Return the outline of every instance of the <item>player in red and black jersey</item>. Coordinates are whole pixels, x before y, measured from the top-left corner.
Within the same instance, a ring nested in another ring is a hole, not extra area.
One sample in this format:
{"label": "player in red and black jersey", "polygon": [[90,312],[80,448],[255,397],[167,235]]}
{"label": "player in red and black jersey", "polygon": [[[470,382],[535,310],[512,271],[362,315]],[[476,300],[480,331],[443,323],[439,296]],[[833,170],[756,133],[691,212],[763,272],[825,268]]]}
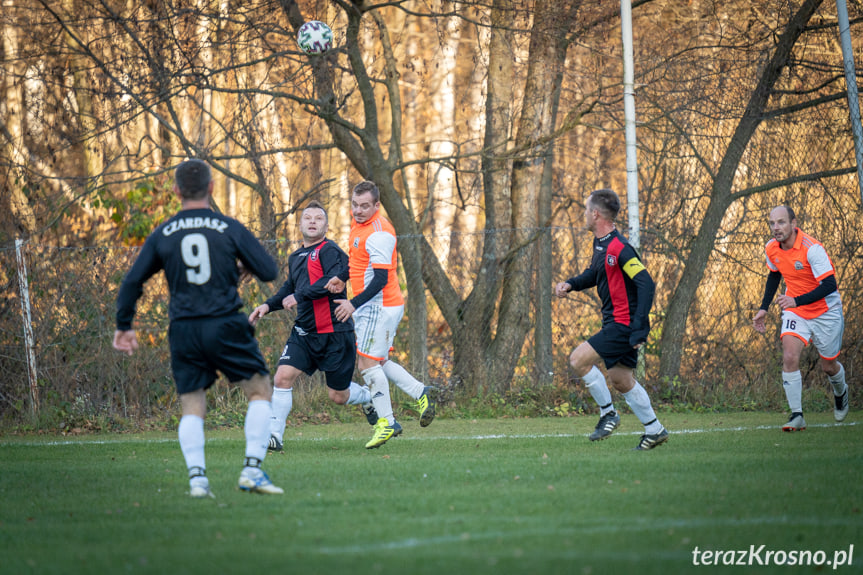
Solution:
{"label": "player in red and black jersey", "polygon": [[608,189],[593,191],[586,202],[585,217],[586,225],[594,234],[594,251],[590,266],[579,275],[557,284],[554,291],[558,297],[566,297],[567,293],[595,287],[602,302],[603,329],[572,351],[570,362],[577,376],[583,378],[589,391],[601,408],[600,420],[589,439],[593,441],[608,438],[619,424],[620,418],[615,409],[604,377],[597,364],[604,362],[613,387],[621,393],[646,429],[636,449],[648,450],[668,440],[668,432],[658,421],[645,390],[634,378],[633,370],[637,365],[639,347],[645,343],[650,330],[649,315],[656,286],[635,250],[617,230],[614,221],[620,210],[620,202],[616,193]]}
{"label": "player in red and black jersey", "polygon": [[288,257],[288,277],[278,292],[250,313],[249,320],[253,325],[266,314],[278,310],[296,308],[297,316],[292,330],[279,360],[273,396],[273,414],[270,425],[270,450],[281,451],[286,420],[292,408],[292,390],[294,383],[301,372],[311,375],[319,370],[325,372],[329,398],[339,404],[358,404],[370,408],[371,397],[367,389],[351,381],[356,359],[356,339],[353,320],[349,317],[343,322],[335,318],[334,311],[337,307],[335,300],[346,299],[346,292],[332,293],[326,288],[328,280],[349,269],[348,255],[336,244],[325,237],[328,227],[327,213],[320,203],[312,201],[302,211],[299,225],[304,244]]}
{"label": "player in red and black jersey", "polygon": [[303,246],[293,252],[288,259],[288,276],[278,292],[264,302],[271,312],[296,307],[295,330],[300,333],[327,334],[337,332],[349,332],[354,336],[354,327],[353,320],[349,318],[344,323],[336,320],[332,313],[336,306],[332,301],[346,295],[331,294],[324,286],[329,278],[339,271],[348,267],[348,256],[336,243],[323,237],[317,237],[326,232],[326,218],[324,210],[318,207],[317,202],[312,202],[302,213],[300,226],[304,236]]}

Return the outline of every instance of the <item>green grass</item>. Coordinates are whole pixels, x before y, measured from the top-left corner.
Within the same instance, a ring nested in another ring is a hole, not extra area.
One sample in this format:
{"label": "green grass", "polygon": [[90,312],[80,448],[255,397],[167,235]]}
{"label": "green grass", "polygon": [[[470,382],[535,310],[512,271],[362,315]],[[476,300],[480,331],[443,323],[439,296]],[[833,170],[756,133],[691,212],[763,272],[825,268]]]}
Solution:
{"label": "green grass", "polygon": [[[863,572],[863,417],[852,412],[844,425],[832,425],[832,413],[807,414],[808,431],[782,434],[783,413],[663,414],[661,419],[672,432],[671,441],[651,452],[633,452],[641,427],[632,415],[626,415],[618,432],[605,442],[591,443],[586,439],[596,417],[478,420],[438,420],[427,429],[405,420],[405,435],[374,451],[361,448],[372,432],[364,422],[288,428],[284,454],[269,455],[263,467],[286,494],[280,497],[249,495],[235,489],[243,451],[242,430],[208,430],[207,463],[215,500],[189,499],[185,468],[174,433],[72,437],[4,437],[0,445],[0,573],[248,573],[373,573],[453,575],[463,573],[672,574],[688,572],[745,573],[753,567],[693,567],[692,550],[744,550],[764,544],[766,550],[835,552],[856,545],[852,563],[836,572]],[[832,567],[758,566],[757,573],[815,573],[832,571]]]}

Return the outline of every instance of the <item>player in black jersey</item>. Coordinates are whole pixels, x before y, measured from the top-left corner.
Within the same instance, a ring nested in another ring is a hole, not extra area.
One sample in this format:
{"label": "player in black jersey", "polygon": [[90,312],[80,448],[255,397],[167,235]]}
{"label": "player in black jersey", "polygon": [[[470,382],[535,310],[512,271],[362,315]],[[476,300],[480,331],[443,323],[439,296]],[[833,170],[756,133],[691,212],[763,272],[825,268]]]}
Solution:
{"label": "player in black jersey", "polygon": [[286,420],[292,408],[292,391],[294,383],[302,371],[310,375],[319,370],[325,372],[329,398],[336,403],[363,405],[370,410],[371,397],[368,389],[351,381],[356,359],[356,338],[352,318],[342,322],[334,317],[335,300],[346,299],[346,292],[332,293],[325,287],[329,280],[348,269],[348,255],[332,241],[325,237],[328,227],[328,217],[324,208],[318,201],[311,201],[302,212],[299,225],[304,244],[288,257],[288,276],[280,290],[250,313],[249,320],[253,325],[266,314],[277,310],[297,308],[297,315],[293,328],[282,353],[275,376],[269,449],[281,452]]}
{"label": "player in black jersey", "polygon": [[615,410],[605,378],[597,366],[602,360],[614,388],[622,394],[633,411],[646,428],[636,449],[648,450],[668,440],[668,432],[658,421],[646,391],[634,378],[633,370],[637,366],[638,348],[645,343],[650,330],[649,313],[653,300],[655,285],[635,250],[617,230],[614,221],[620,210],[620,202],[616,193],[608,189],[600,189],[591,193],[585,205],[585,224],[594,234],[594,252],[590,266],[580,274],[556,285],[555,294],[563,299],[569,291],[579,291],[595,286],[602,303],[602,330],[572,351],[570,362],[577,376],[583,378],[587,388],[600,407],[600,420],[589,439],[593,441],[608,438],[619,424],[620,418]]}
{"label": "player in black jersey", "polygon": [[213,497],[206,474],[204,420],[206,413],[206,391],[215,381],[219,371],[230,381],[242,387],[249,401],[245,422],[246,459],[239,481],[240,490],[279,495],[284,491],[272,483],[260,467],[266,455],[271,407],[272,385],[268,369],[254,336],[254,329],[239,310],[242,305],[237,286],[243,269],[265,281],[273,281],[279,272],[276,263],[249,230],[236,220],[215,212],[209,208],[213,185],[210,167],[199,159],[182,162],[175,171],[174,191],[182,201],[182,210],[159,226],[147,239],[138,257],[122,283],[118,296],[113,348],[131,355],[139,347],[132,323],[145,282],[160,270],[164,270],[170,294],[169,313],[169,340],[172,370],[182,409],[178,431],[179,441],[189,472],[191,497]]}

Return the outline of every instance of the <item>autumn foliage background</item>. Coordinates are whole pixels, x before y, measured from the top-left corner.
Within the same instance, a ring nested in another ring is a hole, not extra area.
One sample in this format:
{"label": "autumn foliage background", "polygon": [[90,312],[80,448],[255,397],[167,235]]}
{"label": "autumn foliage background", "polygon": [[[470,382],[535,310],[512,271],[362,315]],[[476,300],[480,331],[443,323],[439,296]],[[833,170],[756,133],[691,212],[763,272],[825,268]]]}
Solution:
{"label": "autumn foliage background", "polygon": [[[609,186],[625,196],[620,5],[599,0],[451,2],[252,1],[235,6],[216,2],[114,2],[6,0],[0,13],[0,205],[0,415],[12,424],[39,414],[56,422],[169,418],[175,398],[167,359],[165,286],[153,279],[140,306],[137,327],[144,346],[133,359],[111,350],[115,293],[144,236],[179,206],[170,193],[172,169],[187,156],[205,157],[216,169],[214,207],[248,224],[284,266],[298,239],[296,212],[312,197],[328,206],[332,239],[344,244],[350,222],[349,189],[364,177],[379,182],[384,210],[397,227],[407,310],[394,355],[424,379],[441,387],[452,413],[484,405],[514,413],[569,415],[594,408],[568,372],[567,354],[599,327],[598,301],[592,292],[552,300],[551,286],[588,266],[591,236],[583,227],[583,199],[592,189]],[[658,286],[642,378],[656,401],[670,409],[782,409],[777,312],[770,312],[774,331],[763,337],[750,328],[766,276],[762,249],[769,236],[765,214],[777,203],[792,205],[804,230],[824,242],[836,268],[847,318],[842,359],[852,386],[861,383],[861,259],[860,201],[835,3],[815,0],[748,1],[637,0],[633,3],[641,252]],[[335,30],[336,48],[323,57],[306,57],[294,44],[295,29],[309,19],[325,20]],[[830,398],[813,349],[804,354],[805,409],[828,409]],[[15,239],[27,268],[36,368],[35,379],[28,370]],[[265,355],[275,361],[291,323],[288,314],[268,316],[258,330]],[[862,54],[863,4],[848,2],[855,55]],[[248,310],[279,287],[252,282],[242,287]],[[237,393],[221,381],[210,400],[230,406]],[[321,383],[307,380],[300,385],[314,411]],[[626,232],[625,209],[618,224]]]}

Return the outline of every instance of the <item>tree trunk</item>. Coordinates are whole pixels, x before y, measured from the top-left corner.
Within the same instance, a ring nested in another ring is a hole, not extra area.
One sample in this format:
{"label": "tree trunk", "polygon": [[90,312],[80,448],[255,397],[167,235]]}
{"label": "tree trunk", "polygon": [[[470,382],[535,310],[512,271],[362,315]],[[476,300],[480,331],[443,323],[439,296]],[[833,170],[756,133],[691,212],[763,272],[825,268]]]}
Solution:
{"label": "tree trunk", "polygon": [[727,210],[735,198],[731,190],[743,154],[760,123],[773,88],[783,68],[789,63],[793,47],[803,32],[808,21],[824,0],[806,0],[787,25],[784,32],[779,38],[773,55],[763,70],[757,86],[731,139],[713,183],[710,201],[699,231],[692,245],[685,268],[670,300],[663,328],[661,343],[660,376],[670,379],[679,374],[684,348],[683,344],[689,310],[694,299],[713,249],[717,233]]}
{"label": "tree trunk", "polygon": [[511,161],[506,155],[509,145],[512,121],[514,35],[511,26],[514,10],[511,0],[494,0],[491,13],[491,31],[485,111],[485,129],[482,158],[483,190],[485,209],[485,235],[480,263],[471,292],[463,302],[458,302],[458,313],[444,313],[453,332],[454,370],[457,381],[467,383],[477,390],[488,389],[488,374],[486,351],[493,341],[492,322],[500,288],[500,264],[510,240],[508,231],[501,231],[510,227],[511,215]]}
{"label": "tree trunk", "polygon": [[532,326],[530,303],[534,286],[534,269],[537,253],[538,203],[548,144],[538,144],[554,130],[553,107],[558,79],[566,57],[566,43],[558,41],[559,35],[566,33],[574,19],[580,0],[565,2],[550,0],[539,0],[536,4],[530,43],[527,77],[515,145],[520,157],[513,163],[511,200],[513,211],[511,226],[515,231],[505,264],[504,281],[498,317],[506,319],[498,322],[496,336],[491,348],[491,380],[494,391],[502,392],[508,389],[527,334]]}
{"label": "tree trunk", "polygon": [[[27,184],[23,175],[29,153],[25,149],[23,121],[25,117],[23,87],[25,64],[14,56],[19,53],[17,28],[13,23],[2,30],[3,42],[2,50],[7,62],[4,77],[5,81],[2,87],[5,100],[5,118],[0,119],[0,125],[3,129],[3,138],[6,142],[4,155],[11,164],[3,173],[2,188],[10,191],[3,203],[9,202],[3,208],[8,210],[12,218],[15,234],[27,235],[36,229],[37,224],[35,215],[22,188]],[[3,1],[4,10],[11,10],[15,8],[12,3]]]}
{"label": "tree trunk", "polygon": [[[538,221],[543,230],[539,240],[539,250],[536,269],[537,278],[536,309],[536,328],[534,334],[536,379],[542,385],[550,385],[554,379],[554,373],[552,341],[552,309],[553,257],[552,248],[554,239],[549,227],[552,215],[553,181],[553,143],[547,147],[544,169],[540,185],[538,207]],[[554,89],[552,101],[551,125],[555,127],[560,101],[564,69],[562,62],[554,78]],[[560,49],[565,54],[571,39],[562,29],[556,37]],[[578,10],[578,3],[574,3],[573,10]]]}
{"label": "tree trunk", "polygon": [[[538,208],[538,223],[543,228],[539,240],[538,256],[536,264],[536,328],[534,333],[535,353],[535,368],[537,381],[542,385],[550,385],[553,381],[552,319],[551,314],[553,273],[552,234],[548,226],[552,213],[551,209],[553,176],[553,147],[549,146],[540,185]],[[556,117],[560,91],[558,86],[553,104],[552,123]]]}

